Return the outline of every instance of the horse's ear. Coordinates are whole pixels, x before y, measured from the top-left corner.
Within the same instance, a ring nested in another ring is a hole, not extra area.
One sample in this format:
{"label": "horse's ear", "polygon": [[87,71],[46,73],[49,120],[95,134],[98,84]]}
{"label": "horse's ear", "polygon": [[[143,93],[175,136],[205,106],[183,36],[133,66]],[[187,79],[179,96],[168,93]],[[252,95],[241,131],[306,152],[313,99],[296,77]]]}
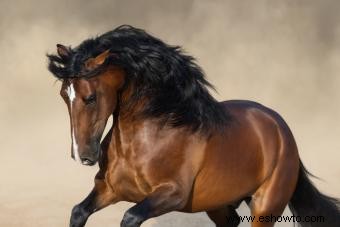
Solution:
{"label": "horse's ear", "polygon": [[59,44],[55,45],[57,46],[57,51],[58,55],[62,58],[66,58],[70,57],[71,53],[69,48],[63,45]]}
{"label": "horse's ear", "polygon": [[110,55],[110,50],[107,50],[98,55],[94,58],[92,58],[88,59],[85,63],[85,66],[87,70],[92,70],[102,65],[105,61],[111,54]]}
{"label": "horse's ear", "polygon": [[93,61],[96,66],[99,66],[103,64],[108,56],[110,55],[110,50],[107,50],[103,52],[102,53],[95,57]]}

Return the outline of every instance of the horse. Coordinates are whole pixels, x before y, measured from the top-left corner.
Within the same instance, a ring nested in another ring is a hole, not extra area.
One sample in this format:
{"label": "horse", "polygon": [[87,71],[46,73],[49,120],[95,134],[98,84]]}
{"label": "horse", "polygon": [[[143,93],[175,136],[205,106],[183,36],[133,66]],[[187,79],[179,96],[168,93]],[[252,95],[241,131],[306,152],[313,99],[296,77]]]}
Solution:
{"label": "horse", "polygon": [[[323,216],[323,223],[300,222],[300,226],[339,226],[340,221],[339,200],[322,194],[310,181],[310,175],[300,160],[296,143],[292,133],[282,117],[273,110],[258,103],[244,100],[233,100],[217,102],[208,90],[214,88],[208,81],[193,57],[185,53],[181,47],[170,45],[151,35],[144,30],[127,25],[123,25],[97,37],[88,39],[75,47],[57,44],[57,53],[48,55],[48,69],[62,83],[60,93],[68,108],[71,136],[71,157],[83,165],[94,165],[98,162],[99,170],[95,177],[94,187],[87,197],[72,209],[70,227],[83,227],[89,216],[103,208],[121,201],[132,202],[136,204],[126,211],[120,225],[122,227],[139,227],[146,220],[174,211],[191,213],[196,212],[206,212],[208,216],[218,227],[237,226],[240,222],[240,218],[235,210],[243,200],[247,203],[255,220],[250,223],[252,227],[274,227],[275,221],[267,216],[280,216],[288,204],[294,216],[304,219],[314,216]],[[112,125],[108,133],[102,138],[109,116],[113,117]]]}

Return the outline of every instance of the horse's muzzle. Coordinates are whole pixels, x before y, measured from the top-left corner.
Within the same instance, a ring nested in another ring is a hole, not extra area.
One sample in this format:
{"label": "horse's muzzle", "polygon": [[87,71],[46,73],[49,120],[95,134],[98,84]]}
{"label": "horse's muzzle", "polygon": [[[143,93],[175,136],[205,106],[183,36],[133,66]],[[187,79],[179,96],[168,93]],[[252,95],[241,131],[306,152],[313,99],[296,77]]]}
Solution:
{"label": "horse's muzzle", "polygon": [[87,149],[83,152],[79,154],[80,158],[81,164],[89,166],[92,166],[96,164],[99,158],[101,150],[101,147],[99,142],[94,142],[89,146],[87,146]]}
{"label": "horse's muzzle", "polygon": [[96,164],[97,160],[92,160],[88,158],[81,158],[81,162],[83,165],[92,166]]}

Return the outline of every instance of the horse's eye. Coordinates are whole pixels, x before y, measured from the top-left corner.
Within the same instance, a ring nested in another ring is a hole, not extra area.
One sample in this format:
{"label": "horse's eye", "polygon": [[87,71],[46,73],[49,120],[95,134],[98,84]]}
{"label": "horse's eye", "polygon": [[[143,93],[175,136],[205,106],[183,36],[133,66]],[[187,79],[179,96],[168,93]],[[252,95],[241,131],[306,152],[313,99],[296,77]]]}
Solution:
{"label": "horse's eye", "polygon": [[95,103],[97,98],[96,95],[97,94],[92,94],[84,98],[84,103],[87,105],[94,104]]}

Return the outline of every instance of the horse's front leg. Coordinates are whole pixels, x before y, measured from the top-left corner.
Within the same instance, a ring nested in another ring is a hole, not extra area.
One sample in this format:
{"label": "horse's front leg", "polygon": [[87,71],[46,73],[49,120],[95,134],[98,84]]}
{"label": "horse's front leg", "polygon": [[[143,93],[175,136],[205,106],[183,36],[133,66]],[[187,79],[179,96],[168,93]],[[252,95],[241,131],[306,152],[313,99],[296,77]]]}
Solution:
{"label": "horse's front leg", "polygon": [[121,222],[121,227],[138,227],[145,221],[150,218],[154,217],[173,211],[182,209],[186,205],[189,193],[184,191],[180,186],[174,183],[166,183],[168,184],[163,184],[155,189],[153,193],[152,193],[143,200],[135,205],[125,212],[123,219]]}
{"label": "horse's front leg", "polygon": [[96,180],[95,186],[89,195],[79,204],[75,206],[72,210],[70,221],[70,227],[81,227],[85,226],[85,224],[89,216],[95,212],[113,203],[117,202],[117,198],[115,194],[109,186],[102,180]]}

